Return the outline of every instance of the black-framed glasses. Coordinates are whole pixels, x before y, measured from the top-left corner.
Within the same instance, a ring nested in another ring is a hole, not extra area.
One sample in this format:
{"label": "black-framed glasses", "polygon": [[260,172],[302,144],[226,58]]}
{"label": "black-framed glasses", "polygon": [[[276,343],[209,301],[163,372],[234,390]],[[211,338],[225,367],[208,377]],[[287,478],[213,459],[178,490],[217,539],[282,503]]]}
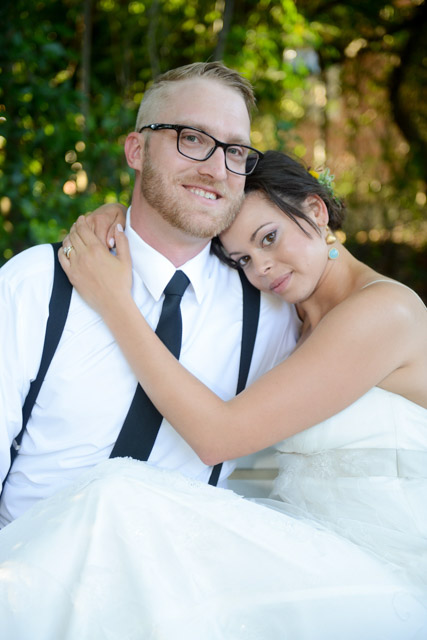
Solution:
{"label": "black-framed glasses", "polygon": [[263,157],[263,153],[249,146],[233,143],[225,143],[218,140],[209,134],[197,128],[185,125],[169,124],[157,124],[145,125],[138,130],[138,134],[147,128],[153,131],[166,130],[174,130],[177,134],[177,149],[180,154],[190,159],[202,162],[208,160],[214,153],[219,146],[224,151],[225,163],[226,168],[231,172],[240,175],[250,175],[254,170],[259,160]]}

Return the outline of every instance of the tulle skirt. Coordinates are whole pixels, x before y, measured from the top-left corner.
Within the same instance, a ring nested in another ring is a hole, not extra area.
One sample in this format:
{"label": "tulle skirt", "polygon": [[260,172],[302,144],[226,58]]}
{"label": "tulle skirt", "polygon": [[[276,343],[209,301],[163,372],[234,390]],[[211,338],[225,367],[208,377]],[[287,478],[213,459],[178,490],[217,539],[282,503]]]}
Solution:
{"label": "tulle skirt", "polygon": [[198,483],[177,473],[160,470],[132,460],[114,459],[102,463],[71,487],[42,502],[0,532],[0,636],[6,640],[194,640],[425,640],[427,636],[426,593],[406,583],[394,568],[345,539],[309,521],[297,519],[224,490]]}

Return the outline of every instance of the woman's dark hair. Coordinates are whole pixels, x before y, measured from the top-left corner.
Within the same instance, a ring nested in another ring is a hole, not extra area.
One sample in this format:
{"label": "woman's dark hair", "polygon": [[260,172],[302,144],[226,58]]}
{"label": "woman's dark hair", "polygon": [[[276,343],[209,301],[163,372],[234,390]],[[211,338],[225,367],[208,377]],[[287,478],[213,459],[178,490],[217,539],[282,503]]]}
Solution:
{"label": "woman's dark hair", "polygon": [[[320,183],[299,160],[295,160],[285,153],[274,151],[267,151],[257,165],[252,174],[246,177],[245,195],[255,192],[262,194],[305,232],[309,235],[299,222],[304,219],[318,234],[320,230],[303,209],[303,202],[311,195],[317,195],[323,200],[327,208],[329,216],[329,227],[333,230],[340,228],[344,217],[345,209],[344,203],[334,195],[328,187]],[[235,262],[229,259],[225,254],[219,239],[215,238],[212,244],[212,251],[221,259],[231,266],[236,267]]]}

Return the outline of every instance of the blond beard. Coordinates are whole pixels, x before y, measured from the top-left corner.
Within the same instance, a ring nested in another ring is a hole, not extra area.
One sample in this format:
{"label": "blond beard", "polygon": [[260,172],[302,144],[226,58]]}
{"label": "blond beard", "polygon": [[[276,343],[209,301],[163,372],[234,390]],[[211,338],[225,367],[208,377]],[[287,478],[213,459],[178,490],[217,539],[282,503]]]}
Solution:
{"label": "blond beard", "polygon": [[[152,162],[146,144],[145,155],[141,173],[141,193],[150,206],[166,221],[172,226],[194,237],[204,239],[212,238],[230,226],[241,206],[243,199],[243,194],[230,198],[228,207],[219,214],[213,214],[196,208],[192,210],[178,201],[176,197],[170,195],[167,184],[162,176],[161,171],[156,169]],[[213,189],[213,184],[206,181],[205,185],[201,184],[202,179],[198,178],[198,185]]]}

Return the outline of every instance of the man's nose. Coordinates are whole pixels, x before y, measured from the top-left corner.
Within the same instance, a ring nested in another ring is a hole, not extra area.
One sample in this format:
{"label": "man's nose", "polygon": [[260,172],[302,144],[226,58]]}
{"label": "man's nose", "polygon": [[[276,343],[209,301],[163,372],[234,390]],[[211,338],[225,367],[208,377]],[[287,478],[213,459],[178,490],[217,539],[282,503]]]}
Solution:
{"label": "man's nose", "polygon": [[199,163],[199,172],[203,175],[209,175],[216,179],[224,180],[227,176],[228,172],[225,165],[225,156],[224,151],[221,147],[217,147],[212,155],[208,159],[204,161]]}

